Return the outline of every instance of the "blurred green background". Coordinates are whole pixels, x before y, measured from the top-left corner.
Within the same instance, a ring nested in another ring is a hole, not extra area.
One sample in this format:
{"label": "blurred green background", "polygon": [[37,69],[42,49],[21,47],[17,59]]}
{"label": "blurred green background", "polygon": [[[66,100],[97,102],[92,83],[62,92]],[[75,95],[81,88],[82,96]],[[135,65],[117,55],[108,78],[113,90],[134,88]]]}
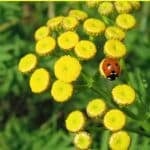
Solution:
{"label": "blurred green background", "polygon": [[[64,122],[66,114],[72,109],[72,103],[78,108],[84,108],[84,102],[70,102],[65,104],[57,104],[51,100],[48,92],[44,94],[36,95],[31,92],[28,83],[29,79],[27,75],[22,75],[17,69],[17,64],[22,56],[29,52],[34,52],[35,41],[34,40],[34,32],[39,26],[44,25],[49,18],[58,15],[67,15],[68,10],[74,8],[86,10],[91,16],[95,16],[96,10],[87,8],[84,3],[80,2],[53,2],[55,3],[47,2],[0,2],[0,150],[70,150],[74,149],[72,143],[72,139],[64,127]],[[150,2],[143,2],[140,10],[135,13],[138,21],[137,27],[131,31],[128,32],[127,37],[125,41],[128,49],[128,55],[125,61],[126,61],[128,73],[128,78],[125,79],[125,82],[130,82],[136,89],[144,100],[144,106],[139,105],[139,115],[143,116],[143,110],[148,119],[149,124],[142,124],[141,130],[144,130],[150,133],[150,100],[148,91],[150,91],[150,30]],[[110,133],[106,131],[93,129],[94,139],[94,144],[92,150],[108,150],[108,136]],[[150,137],[144,136],[131,132],[132,142],[130,150],[150,150]]]}

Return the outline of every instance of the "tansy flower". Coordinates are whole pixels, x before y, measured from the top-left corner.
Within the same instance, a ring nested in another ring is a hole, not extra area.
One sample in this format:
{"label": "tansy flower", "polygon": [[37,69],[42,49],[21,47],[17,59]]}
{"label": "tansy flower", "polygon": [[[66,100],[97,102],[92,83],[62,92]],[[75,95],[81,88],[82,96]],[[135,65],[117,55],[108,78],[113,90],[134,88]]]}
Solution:
{"label": "tansy flower", "polygon": [[125,37],[125,33],[121,28],[114,26],[110,26],[106,28],[105,33],[105,37],[109,40],[110,39],[123,40]]}
{"label": "tansy flower", "polygon": [[130,1],[130,3],[135,10],[138,10],[141,6],[140,2],[138,1]]}
{"label": "tansy flower", "polygon": [[117,1],[115,2],[114,3],[115,7],[118,13],[127,13],[131,12],[132,8],[131,4],[129,3],[131,2],[125,1]]}
{"label": "tansy flower", "polygon": [[86,108],[86,111],[89,117],[94,118],[96,118],[102,116],[106,110],[106,105],[103,99],[96,98],[98,99],[94,99],[89,102]]}
{"label": "tansy flower", "polygon": [[69,16],[75,17],[77,20],[81,21],[85,20],[88,16],[86,12],[80,10],[74,9],[75,10],[70,10],[69,12]]}
{"label": "tansy flower", "polygon": [[50,32],[49,28],[47,26],[43,26],[39,28],[35,31],[35,35],[34,36],[37,41],[42,39],[48,36]]}
{"label": "tansy flower", "polygon": [[130,29],[134,27],[136,23],[135,17],[133,15],[127,14],[121,14],[117,16],[116,20],[116,24],[121,28],[126,30]]}
{"label": "tansy flower", "polygon": [[110,138],[109,141],[109,145],[112,150],[128,150],[129,146],[131,142],[131,140],[129,134],[125,131],[120,131],[113,133]]}
{"label": "tansy flower", "polygon": [[106,42],[104,46],[104,53],[107,55],[105,56],[116,58],[121,58],[125,56],[126,54],[126,48],[124,44],[118,40],[111,39],[107,41]]}
{"label": "tansy flower", "polygon": [[104,15],[108,15],[112,13],[114,9],[114,7],[112,3],[110,2],[103,2],[99,4],[98,10],[99,14]]}
{"label": "tansy flower", "polygon": [[54,50],[56,46],[56,42],[55,39],[49,36],[47,37],[46,37],[40,40],[36,43],[36,53],[41,56],[43,56],[49,54]]}
{"label": "tansy flower", "polygon": [[67,32],[61,34],[58,38],[58,43],[59,47],[65,50],[70,50],[75,47],[75,46],[78,42],[79,41],[79,37],[77,33],[71,31],[67,31]]}
{"label": "tansy flower", "polygon": [[96,7],[97,7],[100,2],[101,1],[86,1],[86,5],[91,8]]}
{"label": "tansy flower", "polygon": [[101,21],[97,19],[91,18],[90,18],[86,20],[85,21],[83,25],[84,30],[88,33],[87,34],[94,36],[97,36],[104,32],[105,28],[105,24]]}
{"label": "tansy flower", "polygon": [[113,131],[117,131],[121,129],[125,126],[126,121],[126,117],[124,113],[118,109],[112,109],[106,113],[104,117],[104,126],[109,130]]}
{"label": "tansy flower", "polygon": [[75,51],[76,55],[82,59],[88,60],[89,59],[95,56],[97,49],[96,51],[96,47],[94,43],[90,41],[86,40],[81,40],[75,47]]}
{"label": "tansy flower", "polygon": [[38,68],[40,69],[36,69],[32,74],[30,78],[30,84],[29,82],[31,90],[31,91],[35,93],[40,93],[46,90],[48,87],[50,83],[50,75],[49,73],[46,69],[42,68]]}
{"label": "tansy flower", "polygon": [[55,101],[60,102],[64,102],[68,100],[72,95],[73,91],[73,87],[72,84],[68,83],[58,80],[56,80],[53,84],[51,90],[51,94],[53,97]]}
{"label": "tansy flower", "polygon": [[90,134],[84,131],[81,131],[77,133],[76,134],[74,138],[74,144],[77,149],[83,150],[87,150],[90,146],[92,142],[92,139]]}
{"label": "tansy flower", "polygon": [[31,72],[34,68],[35,70],[35,68],[37,64],[37,58],[34,54],[30,53],[26,55],[21,58],[19,62],[18,69],[20,72],[25,73]]}
{"label": "tansy flower", "polygon": [[56,30],[61,28],[62,21],[64,17],[62,16],[59,16],[52,18],[47,21],[47,26],[52,30]]}
{"label": "tansy flower", "polygon": [[66,82],[70,82],[74,81],[79,77],[81,70],[81,66],[78,60],[75,58],[68,55],[66,55],[61,57],[56,61],[54,68],[55,74],[55,76],[60,80]]}
{"label": "tansy flower", "polygon": [[69,130],[71,132],[78,132],[82,130],[84,128],[85,124],[85,117],[83,113],[80,111],[76,110],[72,112],[67,116],[65,123],[67,130]]}
{"label": "tansy flower", "polygon": [[132,104],[135,100],[135,94],[136,96],[134,89],[128,85],[124,84],[120,84],[122,85],[118,85],[113,88],[112,91],[113,100],[118,104],[123,105],[127,105]]}
{"label": "tansy flower", "polygon": [[77,27],[78,23],[78,21],[75,17],[69,16],[68,17],[64,17],[63,21],[62,22],[62,26],[64,30],[68,31],[69,30],[73,30]]}

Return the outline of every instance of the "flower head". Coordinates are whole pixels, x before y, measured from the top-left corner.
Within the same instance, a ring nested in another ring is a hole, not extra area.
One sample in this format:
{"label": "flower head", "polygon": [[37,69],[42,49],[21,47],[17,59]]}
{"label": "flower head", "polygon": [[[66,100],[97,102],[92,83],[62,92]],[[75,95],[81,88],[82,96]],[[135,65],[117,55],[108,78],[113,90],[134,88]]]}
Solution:
{"label": "flower head", "polygon": [[86,5],[90,8],[97,7],[100,2],[101,1],[86,1]]}
{"label": "flower head", "polygon": [[88,16],[86,12],[80,10],[74,9],[69,11],[69,16],[75,17],[77,20],[81,21],[85,20]]}
{"label": "flower head", "polygon": [[92,142],[92,139],[90,134],[84,131],[81,131],[77,133],[76,134],[74,138],[74,143],[75,147],[81,150],[84,150],[89,148]]}
{"label": "flower head", "polygon": [[85,124],[85,117],[83,113],[81,111],[75,110],[76,111],[72,111],[67,117],[65,122],[67,130],[69,130],[71,132],[78,132],[82,130],[84,128]]}
{"label": "flower head", "polygon": [[118,104],[123,105],[127,105],[132,104],[135,100],[135,93],[134,89],[130,86],[125,84],[120,84],[122,85],[118,85],[113,88],[112,91],[113,100]]}
{"label": "flower head", "polygon": [[51,94],[53,97],[55,101],[60,102],[64,102],[68,100],[69,100],[69,99],[72,95],[73,91],[73,87],[71,83],[67,83],[59,80],[56,80],[53,84],[51,90]]}
{"label": "flower head", "polygon": [[55,76],[60,80],[66,82],[70,82],[74,81],[79,77],[81,70],[81,66],[78,60],[75,58],[68,55],[66,55],[61,57],[56,61],[54,68],[55,74]]}
{"label": "flower head", "polygon": [[134,27],[136,23],[135,17],[133,15],[127,14],[122,14],[118,15],[118,17],[116,19],[116,24],[121,28],[126,30],[130,29]]}
{"label": "flower head", "polygon": [[46,37],[40,40],[36,43],[36,53],[41,56],[43,56],[49,54],[54,50],[56,46],[56,42],[55,39],[49,36],[47,37]]}
{"label": "flower head", "polygon": [[104,117],[104,126],[111,131],[117,131],[121,129],[125,126],[126,121],[126,117],[124,113],[118,109],[112,109],[106,113]]}
{"label": "flower head", "polygon": [[75,51],[76,55],[82,59],[88,60],[89,59],[95,56],[96,52],[96,47],[94,43],[90,41],[86,40],[81,40],[75,47]]}
{"label": "flower head", "polygon": [[42,26],[35,31],[35,35],[34,36],[37,41],[42,39],[46,37],[50,34],[50,31],[48,27],[46,26]]}
{"label": "flower head", "polygon": [[117,1],[115,2],[114,3],[115,7],[118,13],[127,13],[131,12],[132,8],[131,4],[129,3],[131,2],[125,1]]}
{"label": "flower head", "polygon": [[97,36],[104,32],[105,29],[105,25],[101,20],[93,18],[90,18],[86,20],[85,21],[83,25],[84,30],[88,33],[87,34],[94,36]]}
{"label": "flower head", "polygon": [[58,43],[59,47],[63,49],[64,50],[70,50],[75,47],[75,46],[78,42],[79,41],[79,37],[77,33],[71,31],[67,31],[67,32],[61,34],[58,38]]}
{"label": "flower head", "polygon": [[114,9],[114,7],[112,3],[113,2],[103,2],[99,4],[98,10],[99,14],[104,15],[108,15],[112,13]]}
{"label": "flower head", "polygon": [[109,39],[122,40],[125,38],[125,33],[121,28],[114,26],[110,26],[106,28],[105,32],[105,36],[109,41]]}
{"label": "flower head", "polygon": [[34,54],[30,53],[26,55],[21,58],[18,65],[18,70],[23,73],[27,73],[32,71],[34,68],[35,70],[35,68],[37,64],[37,58]]}
{"label": "flower head", "polygon": [[121,58],[125,56],[126,54],[126,48],[124,44],[118,40],[111,39],[107,41],[106,42],[104,46],[104,53],[107,55],[105,56],[116,58]]}
{"label": "flower head", "polygon": [[77,27],[78,23],[78,21],[75,17],[69,16],[68,17],[64,17],[63,21],[62,22],[62,26],[64,30],[68,31],[69,30],[73,30]]}
{"label": "flower head", "polygon": [[109,141],[109,145],[112,150],[127,150],[128,149],[131,142],[131,140],[129,134],[125,131],[120,131],[113,133],[110,138]]}
{"label": "flower head", "polygon": [[36,69],[32,74],[30,78],[30,87],[32,91],[32,92],[36,93],[40,93],[45,91],[48,87],[50,83],[50,75],[49,73],[46,69],[42,68],[38,68],[40,69]]}
{"label": "flower head", "polygon": [[89,102],[87,106],[86,111],[89,117],[94,118],[102,116],[106,110],[106,105],[104,101],[104,100],[97,98],[98,99],[94,99]]}
{"label": "flower head", "polygon": [[62,21],[64,17],[62,16],[58,16],[53,18],[52,18],[47,21],[47,25],[50,29],[51,30],[56,30],[61,28]]}
{"label": "flower head", "polygon": [[140,2],[138,1],[130,1],[131,6],[136,10],[138,10],[141,6]]}

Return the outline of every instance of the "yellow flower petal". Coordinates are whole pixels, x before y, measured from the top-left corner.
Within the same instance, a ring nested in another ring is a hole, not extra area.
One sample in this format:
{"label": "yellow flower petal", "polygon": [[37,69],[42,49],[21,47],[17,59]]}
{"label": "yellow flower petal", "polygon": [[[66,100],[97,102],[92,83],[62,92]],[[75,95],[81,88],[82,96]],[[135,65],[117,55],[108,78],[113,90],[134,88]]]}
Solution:
{"label": "yellow flower petal", "polygon": [[127,13],[131,12],[132,8],[131,4],[129,3],[131,2],[125,1],[117,1],[115,2],[114,3],[115,7],[118,13]]}
{"label": "yellow flower petal", "polygon": [[106,105],[103,99],[102,99],[96,98],[98,99],[94,99],[89,102],[87,106],[86,111],[89,117],[94,118],[102,116],[106,110]]}
{"label": "yellow flower petal", "polygon": [[85,21],[83,25],[84,30],[88,33],[87,34],[94,36],[97,36],[104,32],[105,28],[105,26],[104,22],[101,21],[101,20],[93,18],[90,18],[86,20]]}
{"label": "yellow flower petal", "polygon": [[141,9],[140,8],[141,6],[140,1],[130,1],[130,3],[135,10]]}
{"label": "yellow flower petal", "polygon": [[71,132],[76,132],[80,131],[84,128],[85,124],[85,118],[84,114],[80,111],[76,110],[76,111],[71,112],[67,117],[65,122],[67,130],[69,130]]}
{"label": "yellow flower petal", "polygon": [[106,41],[106,42],[104,46],[104,52],[106,55],[107,56],[115,58],[121,58],[125,56],[126,54],[126,48],[124,44],[118,40],[114,40],[113,39]]}
{"label": "yellow flower petal", "polygon": [[63,82],[64,81],[56,80],[53,84],[52,86],[51,93],[55,101],[59,102],[63,102],[68,101],[70,97],[71,97],[73,92],[73,88],[72,84]]}
{"label": "yellow flower petal", "polygon": [[56,30],[61,28],[62,21],[64,17],[62,16],[59,16],[52,18],[47,21],[47,26],[52,30]]}
{"label": "yellow flower petal", "polygon": [[100,2],[101,1],[86,1],[86,5],[90,8],[97,7]]}
{"label": "yellow flower petal", "polygon": [[43,56],[49,54],[54,50],[56,46],[56,42],[55,39],[49,36],[50,37],[46,37],[40,40],[36,43],[36,53],[41,56]]}
{"label": "yellow flower petal", "polygon": [[75,147],[81,150],[84,150],[89,148],[92,142],[92,139],[90,134],[84,131],[81,131],[77,133],[76,134],[74,138],[74,143]]}
{"label": "yellow flower petal", "polygon": [[112,90],[112,94],[114,101],[118,104],[123,105],[127,105],[132,104],[135,100],[135,92],[133,88],[128,85],[124,84],[119,85],[115,86]]}
{"label": "yellow flower petal", "polygon": [[69,11],[69,16],[75,17],[77,20],[81,21],[85,20],[88,16],[86,12],[80,10],[74,9]]}
{"label": "yellow flower petal", "polygon": [[125,131],[118,131],[120,132],[116,132],[112,134],[109,140],[109,145],[112,150],[128,150],[128,149],[130,145],[131,140],[129,134]]}
{"label": "yellow flower petal", "polygon": [[111,39],[120,40],[120,41],[124,39],[125,37],[125,33],[121,28],[113,26],[110,26],[106,28],[105,32],[105,36],[108,40]]}
{"label": "yellow flower petal", "polygon": [[26,55],[21,58],[18,65],[18,70],[23,73],[27,73],[32,71],[34,68],[35,70],[35,68],[37,64],[37,58],[34,54],[30,53]]}
{"label": "yellow flower petal", "polygon": [[90,41],[86,40],[81,40],[75,47],[75,51],[76,55],[82,59],[83,59],[87,60],[94,57],[96,53],[97,49],[96,51],[96,47],[94,43]]}
{"label": "yellow flower petal", "polygon": [[116,24],[121,28],[126,30],[130,29],[134,27],[136,23],[136,20],[134,16],[129,14],[121,14],[117,16],[116,20]]}
{"label": "yellow flower petal", "polygon": [[54,67],[55,75],[59,80],[66,82],[70,82],[74,81],[79,77],[81,70],[81,66],[78,60],[75,58],[68,55],[64,55],[66,56],[63,56],[57,60]]}
{"label": "yellow flower petal", "polygon": [[108,129],[112,131],[117,131],[121,129],[125,126],[126,121],[126,117],[124,113],[121,111],[117,109],[113,109],[109,111],[105,114],[104,119],[104,126]]}
{"label": "yellow flower petal", "polygon": [[70,50],[75,47],[75,46],[78,42],[79,41],[79,37],[77,33],[70,31],[68,31],[62,34],[58,37],[58,43],[59,47],[65,50]]}
{"label": "yellow flower petal", "polygon": [[112,13],[113,13],[114,7],[112,3],[113,2],[103,2],[99,4],[98,10],[99,14],[104,15],[108,15]]}
{"label": "yellow flower petal", "polygon": [[50,31],[48,27],[47,26],[43,26],[39,28],[35,31],[35,36],[34,34],[36,41],[37,39],[37,41],[42,39],[46,37],[50,34]]}
{"label": "yellow flower petal", "polygon": [[68,17],[64,17],[63,22],[62,20],[62,25],[63,29],[67,31],[72,30],[74,30],[77,26],[78,25],[78,21],[75,17],[69,16]]}
{"label": "yellow flower petal", "polygon": [[40,69],[36,69],[32,74],[30,78],[30,84],[29,82],[30,86],[30,87],[32,91],[32,92],[36,93],[40,93],[45,91],[48,87],[50,83],[50,75],[49,73],[46,69],[42,68],[38,68]]}

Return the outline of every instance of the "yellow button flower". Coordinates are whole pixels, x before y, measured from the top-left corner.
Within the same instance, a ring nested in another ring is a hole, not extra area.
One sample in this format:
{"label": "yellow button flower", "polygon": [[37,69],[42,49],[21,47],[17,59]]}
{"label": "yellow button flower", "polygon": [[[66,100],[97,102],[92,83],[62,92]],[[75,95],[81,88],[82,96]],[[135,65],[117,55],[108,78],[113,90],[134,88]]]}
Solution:
{"label": "yellow button flower", "polygon": [[81,66],[78,60],[75,58],[68,55],[66,55],[61,57],[56,61],[54,68],[55,74],[55,76],[60,80],[66,82],[70,82],[74,81],[79,77],[81,70]]}
{"label": "yellow button flower", "polygon": [[36,41],[37,39],[37,41],[42,39],[46,37],[50,34],[50,31],[48,27],[47,26],[43,26],[39,28],[35,31],[35,35],[34,36]]}
{"label": "yellow button flower", "polygon": [[107,41],[106,42],[104,46],[104,53],[107,55],[105,56],[116,58],[121,58],[125,56],[126,54],[126,48],[124,44],[118,40],[111,39]]}
{"label": "yellow button flower", "polygon": [[58,37],[58,43],[59,47],[65,50],[70,50],[75,47],[75,46],[78,42],[79,41],[79,37],[77,33],[70,31],[68,31],[62,34]]}
{"label": "yellow button flower", "polygon": [[18,70],[23,73],[27,73],[32,71],[34,68],[35,70],[35,68],[37,64],[37,58],[34,54],[30,53],[26,55],[21,58],[18,65]]}
{"label": "yellow button flower", "polygon": [[69,16],[68,17],[64,17],[63,21],[62,22],[62,26],[64,30],[68,31],[69,30],[73,30],[77,27],[78,23],[78,21],[75,17]]}
{"label": "yellow button flower", "polygon": [[120,131],[113,133],[110,138],[109,141],[109,145],[112,150],[128,150],[129,146],[130,146],[131,140],[129,134],[125,131]]}
{"label": "yellow button flower", "polygon": [[104,119],[104,126],[108,129],[112,131],[117,131],[121,129],[125,126],[126,121],[126,117],[124,113],[121,111],[117,109],[113,109],[109,111],[105,114]]}
{"label": "yellow button flower", "polygon": [[87,60],[94,57],[96,53],[97,49],[96,51],[96,47],[94,43],[90,41],[86,40],[81,40],[75,47],[75,51],[76,55],[82,59]]}
{"label": "yellow button flower", "polygon": [[116,24],[121,28],[126,30],[130,29],[134,27],[136,23],[136,20],[134,16],[129,14],[122,14],[118,15],[118,17],[116,19]]}
{"label": "yellow button flower", "polygon": [[86,1],[86,5],[90,8],[97,7],[100,2],[101,1]]}
{"label": "yellow button flower", "polygon": [[56,30],[61,28],[62,21],[64,17],[62,16],[59,16],[52,18],[47,21],[47,26],[52,30]]}
{"label": "yellow button flower", "polygon": [[131,2],[125,1],[117,1],[115,2],[114,3],[115,7],[118,13],[127,13],[131,12],[132,8],[131,4],[129,3]]}
{"label": "yellow button flower", "polygon": [[56,43],[55,39],[49,36],[50,37],[46,37],[40,40],[36,43],[36,53],[41,56],[47,55],[51,53],[55,48],[56,47]]}
{"label": "yellow button flower", "polygon": [[66,119],[65,123],[67,130],[69,130],[71,132],[76,132],[80,131],[84,128],[85,124],[85,117],[83,113],[80,111],[76,110],[72,112],[71,112]]}
{"label": "yellow button flower", "polygon": [[131,86],[124,84],[119,85],[115,86],[112,90],[112,94],[114,101],[118,104],[123,105],[127,105],[132,104],[135,100],[135,95],[136,95],[134,90]]}
{"label": "yellow button flower", "polygon": [[87,106],[86,111],[89,117],[94,118],[102,116],[106,110],[106,105],[103,99],[102,99],[96,98],[98,99],[94,99],[89,102]]}
{"label": "yellow button flower", "polygon": [[113,2],[103,2],[99,4],[98,10],[99,14],[104,15],[108,15],[112,13],[113,13],[114,7],[112,3]]}
{"label": "yellow button flower", "polygon": [[30,78],[30,84],[29,82],[31,90],[31,91],[35,93],[40,93],[45,91],[48,87],[50,83],[50,75],[49,73],[46,69],[42,68],[38,68],[40,69],[36,69],[32,74]]}
{"label": "yellow button flower", "polygon": [[76,134],[74,138],[74,144],[77,149],[83,150],[87,150],[90,146],[92,142],[92,139],[90,134],[84,131],[81,131],[77,133]]}
{"label": "yellow button flower", "polygon": [[105,33],[105,37],[109,40],[110,39],[123,40],[125,37],[125,33],[121,28],[114,26],[110,26],[106,28]]}
{"label": "yellow button flower", "polygon": [[84,30],[88,33],[87,34],[94,36],[97,36],[104,32],[105,29],[105,25],[101,20],[93,18],[90,18],[86,20],[85,21],[83,25]]}
{"label": "yellow button flower", "polygon": [[58,80],[57,80],[53,83],[51,91],[51,95],[52,95],[55,101],[60,102],[64,102],[68,100],[72,95],[73,91],[73,87],[72,84],[68,83]]}
{"label": "yellow button flower", "polygon": [[138,10],[141,6],[140,2],[138,1],[130,1],[130,3],[135,10]]}
{"label": "yellow button flower", "polygon": [[74,9],[69,11],[69,16],[75,17],[77,20],[81,21],[85,20],[88,16],[86,12],[80,10]]}

